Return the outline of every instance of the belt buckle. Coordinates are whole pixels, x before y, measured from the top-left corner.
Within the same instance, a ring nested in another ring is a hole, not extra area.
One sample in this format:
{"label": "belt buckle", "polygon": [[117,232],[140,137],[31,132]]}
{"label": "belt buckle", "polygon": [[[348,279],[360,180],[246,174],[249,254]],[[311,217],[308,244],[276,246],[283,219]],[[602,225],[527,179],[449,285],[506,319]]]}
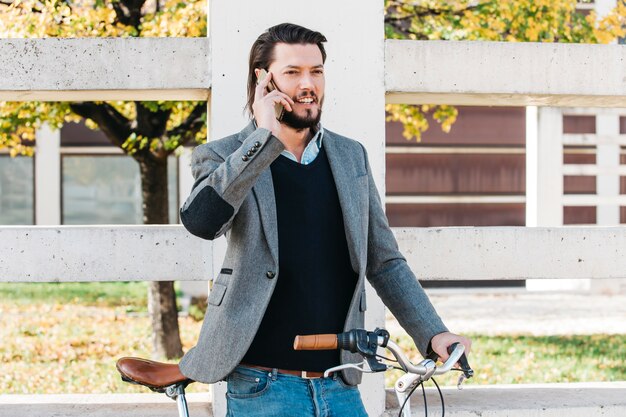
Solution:
{"label": "belt buckle", "polygon": [[315,379],[320,377],[314,376],[307,376],[308,371],[302,371],[301,374],[301,378],[306,379]]}

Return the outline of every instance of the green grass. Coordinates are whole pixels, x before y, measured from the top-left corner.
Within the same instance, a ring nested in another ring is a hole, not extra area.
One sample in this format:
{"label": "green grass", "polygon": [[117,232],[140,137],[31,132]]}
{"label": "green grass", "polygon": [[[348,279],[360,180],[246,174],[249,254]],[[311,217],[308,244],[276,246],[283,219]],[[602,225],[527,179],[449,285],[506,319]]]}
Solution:
{"label": "green grass", "polygon": [[[513,335],[483,336],[474,334],[470,336],[473,342],[472,353],[469,358],[470,364],[475,371],[475,377],[467,383],[474,384],[562,383],[567,382],[612,381],[626,380],[626,335],[592,335],[546,336]],[[411,349],[414,361],[421,360],[413,348],[412,342],[408,336],[400,336],[396,340],[403,349]],[[458,373],[441,378],[445,385],[455,385]],[[388,374],[387,383],[391,385],[401,373],[396,372]]]}
{"label": "green grass", "polygon": [[147,308],[147,283],[143,282],[94,282],[92,283],[0,283],[0,303],[26,304],[42,302],[63,304],[68,303],[78,303],[82,305],[110,307],[125,306],[131,306],[142,311]]}
{"label": "green grass", "polygon": [[[0,315],[4,324],[0,327],[0,393],[34,393],[145,392],[142,389],[120,382],[114,366],[116,358],[128,355],[150,357],[150,323],[146,314],[129,314],[134,311],[146,311],[146,283],[46,283],[24,284],[2,283],[0,287]],[[469,359],[476,375],[467,384],[501,384],[611,381],[626,380],[626,335],[601,335],[543,336],[513,335],[483,336],[474,334],[472,352]],[[194,345],[202,324],[189,317],[181,317],[180,324],[185,351]],[[408,336],[396,333],[394,338],[415,364],[421,360]],[[445,385],[455,385],[458,374],[454,373],[437,379]],[[390,387],[401,373],[395,371],[386,373],[386,384]],[[195,384],[191,391],[206,390],[206,386]]]}

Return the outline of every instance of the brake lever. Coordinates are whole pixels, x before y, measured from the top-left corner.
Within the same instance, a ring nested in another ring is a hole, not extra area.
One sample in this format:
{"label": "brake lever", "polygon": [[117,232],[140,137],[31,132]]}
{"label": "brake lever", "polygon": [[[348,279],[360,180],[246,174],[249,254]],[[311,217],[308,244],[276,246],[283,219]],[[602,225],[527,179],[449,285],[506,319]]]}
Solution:
{"label": "brake lever", "polygon": [[457,389],[462,391],[463,387],[462,385],[464,381],[466,379],[464,374],[461,374],[458,379],[457,384]]}
{"label": "brake lever", "polygon": [[328,377],[331,373],[341,371],[345,369],[355,369],[363,373],[373,373],[373,371],[362,367],[365,363],[363,360],[362,362],[356,363],[352,363],[340,365],[327,369],[324,373],[324,377]]}

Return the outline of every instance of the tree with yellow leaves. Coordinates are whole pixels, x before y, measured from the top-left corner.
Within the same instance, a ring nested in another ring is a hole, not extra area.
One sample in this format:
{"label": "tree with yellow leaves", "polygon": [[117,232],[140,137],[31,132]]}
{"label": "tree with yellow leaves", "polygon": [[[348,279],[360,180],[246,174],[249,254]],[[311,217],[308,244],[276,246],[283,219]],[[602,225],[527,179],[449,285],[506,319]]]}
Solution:
{"label": "tree with yellow leaves", "polygon": [[[185,145],[203,142],[206,138],[206,102],[130,102],[0,102],[0,148],[9,148],[12,155],[33,153],[31,145],[35,138],[35,131],[46,122],[53,128],[59,128],[64,122],[86,120],[88,127],[100,129],[112,143],[136,160],[140,169],[144,224],[168,224],[167,160],[169,156]],[[149,3],[145,0],[134,0],[65,2],[56,0],[36,1],[31,0],[19,1],[0,0],[0,38],[54,37],[206,36],[207,25],[204,1],[194,0],[183,3],[175,0],[155,0]],[[151,282],[149,288],[149,306],[153,329],[153,346],[157,356],[171,358],[182,356],[182,347],[179,334],[175,294],[172,282]]]}
{"label": "tree with yellow leaves", "polygon": [[[412,0],[385,0],[385,28],[387,38],[396,39],[431,40],[469,40],[529,42],[604,43],[609,43],[626,35],[626,0],[617,0],[615,8],[607,15],[599,18],[593,9],[588,15],[576,8],[578,2],[573,0]],[[387,105],[388,121],[401,121],[405,126],[403,134],[407,139],[420,138],[422,133],[430,127],[425,114],[432,112],[433,118],[439,122],[444,131],[449,131],[458,114],[456,107],[443,105],[437,106]]]}

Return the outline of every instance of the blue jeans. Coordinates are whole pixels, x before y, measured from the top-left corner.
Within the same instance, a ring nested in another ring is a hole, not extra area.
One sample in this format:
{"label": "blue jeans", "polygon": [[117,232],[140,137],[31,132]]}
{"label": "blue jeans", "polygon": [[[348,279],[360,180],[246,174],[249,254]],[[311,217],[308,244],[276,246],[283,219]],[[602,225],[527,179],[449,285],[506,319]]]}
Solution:
{"label": "blue jeans", "polygon": [[330,417],[334,416],[349,417],[367,417],[357,386],[346,385],[340,376],[336,375],[326,378],[308,379],[286,374],[277,374],[275,370],[270,372],[242,366],[238,366],[227,378],[227,417]]}

